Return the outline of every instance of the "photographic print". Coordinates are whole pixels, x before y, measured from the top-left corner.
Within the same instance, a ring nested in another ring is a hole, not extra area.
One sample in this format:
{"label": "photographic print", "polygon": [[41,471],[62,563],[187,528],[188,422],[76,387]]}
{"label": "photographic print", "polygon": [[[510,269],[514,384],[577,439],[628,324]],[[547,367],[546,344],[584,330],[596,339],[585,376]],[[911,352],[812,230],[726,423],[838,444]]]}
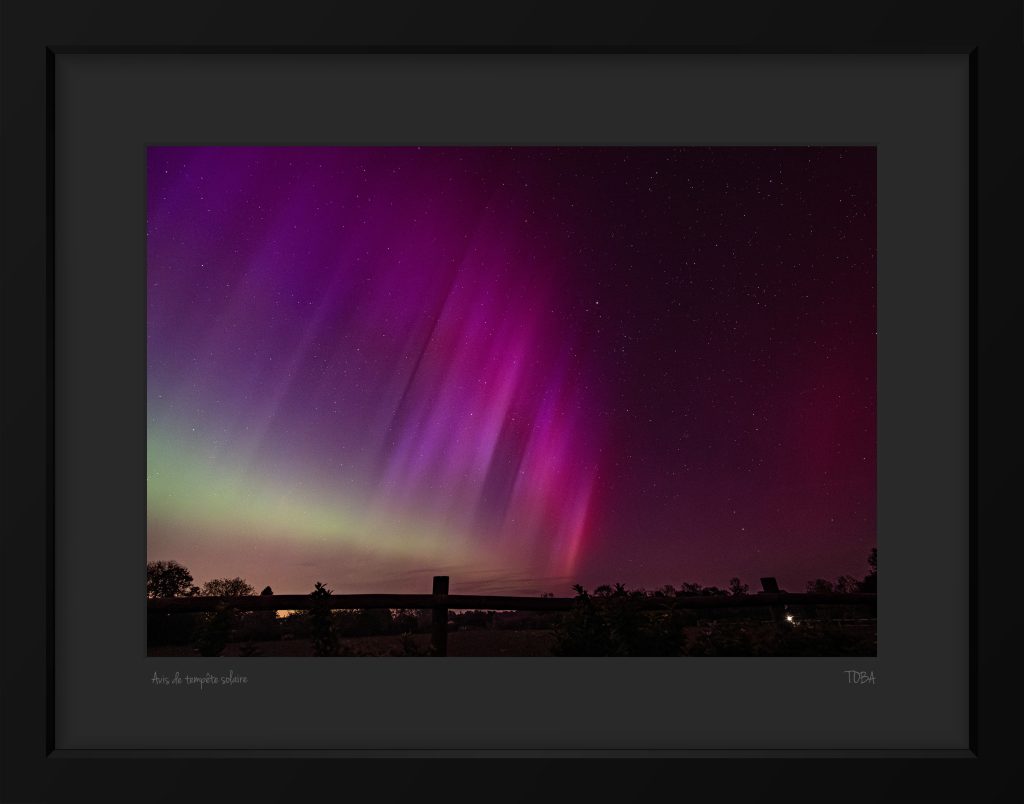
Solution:
{"label": "photographic print", "polygon": [[416,146],[152,146],[147,149],[147,654],[151,656],[320,657],[597,656],[876,656],[876,155],[874,147]]}

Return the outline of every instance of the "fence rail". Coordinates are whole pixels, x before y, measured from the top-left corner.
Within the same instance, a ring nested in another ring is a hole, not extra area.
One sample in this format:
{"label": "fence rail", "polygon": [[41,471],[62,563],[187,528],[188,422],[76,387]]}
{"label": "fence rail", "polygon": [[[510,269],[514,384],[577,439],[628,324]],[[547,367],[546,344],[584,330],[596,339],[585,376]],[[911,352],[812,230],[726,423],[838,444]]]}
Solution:
{"label": "fence rail", "polygon": [[[570,610],[578,598],[566,597],[551,598],[478,595],[383,594],[333,595],[323,600],[330,609],[425,609],[442,608],[460,610],[508,610],[549,612]],[[872,593],[756,593],[733,596],[684,595],[680,596],[649,596],[640,601],[640,607],[645,610],[730,608],[787,605],[866,605],[875,603],[876,595]],[[149,609],[169,613],[194,613],[215,611],[222,603],[244,611],[287,610],[303,610],[312,608],[314,601],[307,595],[266,595],[262,596],[221,597],[206,596],[161,598],[150,598],[148,602]]]}
{"label": "fence rail", "polygon": [[[499,610],[549,612],[570,611],[579,599],[572,597],[526,597],[520,596],[448,594],[448,576],[435,576],[432,594],[356,594],[334,595],[316,601],[309,595],[270,595],[225,597],[205,596],[148,598],[149,612],[171,614],[212,612],[225,605],[242,611],[307,610],[316,605],[323,605],[334,610],[357,609],[429,609],[432,613],[432,647],[435,655],[446,655],[448,613],[452,610]],[[776,615],[787,606],[844,605],[875,606],[876,593],[791,593],[774,591],[736,595],[715,595],[685,594],[674,596],[655,594],[637,600],[640,608],[647,611],[684,610],[767,607]]]}

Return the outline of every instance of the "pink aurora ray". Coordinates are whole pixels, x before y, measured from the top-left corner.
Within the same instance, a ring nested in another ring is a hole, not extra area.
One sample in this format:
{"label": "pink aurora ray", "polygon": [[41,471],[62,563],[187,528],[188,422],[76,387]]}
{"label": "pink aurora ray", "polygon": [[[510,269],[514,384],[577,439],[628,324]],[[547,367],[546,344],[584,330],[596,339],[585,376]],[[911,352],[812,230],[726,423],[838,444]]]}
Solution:
{"label": "pink aurora ray", "polygon": [[[363,324],[377,371],[389,371],[380,414],[372,423],[379,440],[375,505],[392,507],[414,516],[431,516],[481,540],[508,543],[546,563],[549,571],[571,572],[583,538],[598,460],[598,420],[588,408],[582,369],[573,359],[573,334],[557,317],[554,290],[544,269],[530,275],[508,270],[489,271],[489,266],[509,267],[515,262],[506,239],[481,231],[478,244],[468,246],[466,256],[448,265],[426,266],[416,257],[377,268],[378,296],[366,306],[376,323]],[[394,342],[374,345],[380,325],[404,334]]]}

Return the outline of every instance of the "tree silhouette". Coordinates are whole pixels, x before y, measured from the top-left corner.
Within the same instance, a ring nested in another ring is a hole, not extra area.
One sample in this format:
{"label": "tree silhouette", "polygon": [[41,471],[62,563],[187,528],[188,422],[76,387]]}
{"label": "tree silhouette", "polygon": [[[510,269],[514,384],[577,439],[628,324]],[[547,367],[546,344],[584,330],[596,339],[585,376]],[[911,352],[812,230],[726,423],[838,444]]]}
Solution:
{"label": "tree silhouette", "polygon": [[151,561],[147,563],[147,597],[151,598],[160,597],[188,596],[193,588],[193,578],[188,569],[176,561],[169,560],[167,561]]}
{"label": "tree silhouette", "polygon": [[243,579],[238,577],[229,579],[227,578],[213,579],[206,582],[203,586],[200,594],[204,596],[235,597],[242,596],[250,596],[255,594],[254,588]]}
{"label": "tree silhouette", "polygon": [[272,595],[274,594],[272,589],[269,585],[264,588],[260,594],[261,596]]}
{"label": "tree silhouette", "polygon": [[860,582],[854,577],[847,575],[838,577],[834,585],[834,590],[839,593],[853,593],[860,590]]}
{"label": "tree silhouette", "polygon": [[868,563],[871,569],[868,575],[864,577],[859,586],[860,591],[873,593],[877,592],[877,547],[871,550],[868,559]]}
{"label": "tree silhouette", "polygon": [[749,591],[749,586],[741,583],[739,577],[730,578],[729,589],[729,595],[736,596],[746,595]]}

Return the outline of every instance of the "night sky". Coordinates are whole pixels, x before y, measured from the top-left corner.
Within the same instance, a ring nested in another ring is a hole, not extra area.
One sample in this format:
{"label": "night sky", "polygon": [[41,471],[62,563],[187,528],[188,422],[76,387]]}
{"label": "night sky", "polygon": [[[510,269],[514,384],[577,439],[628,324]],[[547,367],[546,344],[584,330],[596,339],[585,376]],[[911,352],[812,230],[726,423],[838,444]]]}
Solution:
{"label": "night sky", "polygon": [[876,543],[875,314],[876,284],[874,148],[429,147],[155,147],[148,150],[148,557],[185,563],[197,581],[236,575],[280,593],[307,593],[319,579],[338,592],[429,592],[431,575],[450,574],[452,592],[571,593],[571,584],[624,583],[649,589],[689,581],[723,586],[735,575],[755,589],[766,574],[793,592],[815,578],[867,574],[867,554]]}

